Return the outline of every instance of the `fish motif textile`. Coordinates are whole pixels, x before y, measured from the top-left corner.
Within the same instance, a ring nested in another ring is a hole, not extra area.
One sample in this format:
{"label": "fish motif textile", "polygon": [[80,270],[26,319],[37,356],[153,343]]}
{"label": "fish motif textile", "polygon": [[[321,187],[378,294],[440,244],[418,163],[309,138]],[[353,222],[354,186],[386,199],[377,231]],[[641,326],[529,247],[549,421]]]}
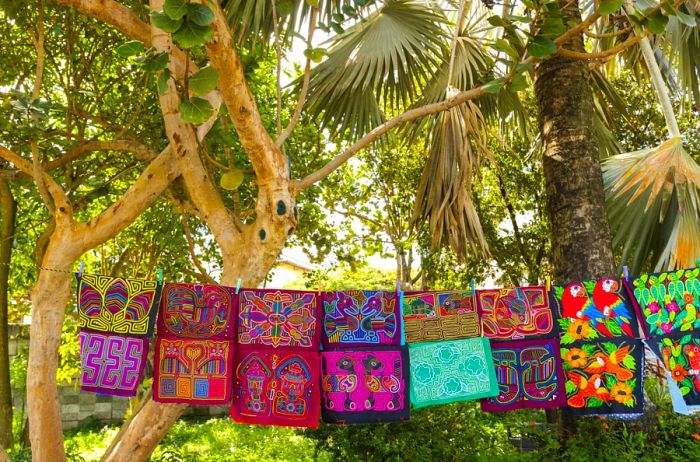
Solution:
{"label": "fish motif textile", "polygon": [[595,342],[577,342],[567,347],[561,346],[560,349],[566,381],[567,405],[578,415],[617,415],[629,417],[643,413],[643,385],[642,375],[644,363],[644,349],[641,340],[629,339],[606,339]]}
{"label": "fish motif textile", "polygon": [[212,284],[166,283],[158,320],[158,336],[199,339],[233,339],[234,331],[235,289]]}
{"label": "fish motif textile", "polygon": [[150,337],[153,332],[153,328],[156,317],[156,308],[160,300],[162,286],[154,281],[135,279],[128,279],[97,275],[84,274],[78,278],[78,296],[79,327],[85,330],[141,337]]}
{"label": "fish motif textile", "polygon": [[238,330],[238,343],[242,345],[258,345],[274,347],[288,347],[318,349],[320,333],[318,317],[317,292],[306,292],[279,290],[241,290],[239,299]]}
{"label": "fish motif textile", "polygon": [[322,371],[322,417],[326,423],[376,423],[409,420],[409,397],[408,374],[409,369],[408,348],[404,347],[383,347],[361,348],[344,351],[325,351],[321,353]]}
{"label": "fish motif textile", "polygon": [[634,279],[628,287],[634,295],[634,300],[642,321],[642,327],[648,337],[655,337],[682,332],[700,332],[700,318],[697,314],[700,310],[700,268],[696,268],[653,274],[645,274]]}
{"label": "fish motif textile", "polygon": [[569,283],[569,284],[552,286],[556,303],[561,335],[560,345],[569,345],[577,341],[597,340],[602,341],[606,338],[638,338],[637,320],[633,304],[620,279],[608,278],[603,279]]}
{"label": "fish motif textile", "polygon": [[480,336],[480,328],[478,315],[472,291],[431,291],[429,292],[405,292],[403,296],[403,315],[406,343],[414,343],[475,337]]}
{"label": "fish motif textile", "polygon": [[317,428],[320,412],[320,362],[318,352],[300,349],[294,350],[282,350],[260,347],[241,347],[236,350],[233,402],[230,411],[232,418],[239,423]]}
{"label": "fish motif textile", "polygon": [[676,385],[686,405],[691,406],[700,406],[700,334],[694,333],[682,334],[660,338],[654,338],[648,341],[650,348],[659,359],[663,361],[665,369],[669,372],[673,381]]}
{"label": "fish motif textile", "polygon": [[557,332],[548,294],[545,287],[538,286],[536,287],[523,287],[486,290],[477,290],[476,295],[483,335],[488,338],[496,340],[514,340],[526,338],[539,338],[556,336]]}
{"label": "fish motif textile", "polygon": [[224,405],[230,402],[233,374],[233,340],[158,338],[156,343],[153,397],[156,402],[167,403],[181,403],[195,405]]}
{"label": "fish motif textile", "polygon": [[322,340],[324,349],[343,347],[378,345],[400,345],[402,341],[400,301],[395,292],[379,291],[353,291],[324,292],[323,297],[323,331]]}
{"label": "fish motif textile", "polygon": [[140,382],[147,359],[149,345],[148,339],[140,337],[131,337],[119,335],[85,331],[81,330],[79,334],[81,370],[80,389],[86,391],[109,395],[129,397],[135,396]]}
{"label": "fish motif textile", "polygon": [[491,397],[499,394],[489,340],[483,337],[439,342],[432,342],[409,344],[410,368],[410,398],[413,405],[417,408],[433,405]]}
{"label": "fish motif textile", "polygon": [[489,412],[499,412],[520,409],[534,409],[557,408],[566,406],[566,393],[564,387],[565,382],[561,362],[559,347],[557,339],[538,339],[493,343],[491,349],[499,390],[499,394],[495,397],[483,399],[481,403],[482,410]]}

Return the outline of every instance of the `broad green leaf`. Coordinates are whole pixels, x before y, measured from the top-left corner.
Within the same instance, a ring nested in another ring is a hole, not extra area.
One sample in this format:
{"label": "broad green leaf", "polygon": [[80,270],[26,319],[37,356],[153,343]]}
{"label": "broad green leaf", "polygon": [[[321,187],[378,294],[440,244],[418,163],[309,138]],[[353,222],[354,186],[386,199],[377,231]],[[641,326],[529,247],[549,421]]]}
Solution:
{"label": "broad green leaf", "polygon": [[490,81],[483,85],[482,87],[485,92],[492,94],[497,94],[503,87],[505,83],[505,78],[501,77]]}
{"label": "broad green leaf", "polygon": [[515,92],[522,91],[528,88],[528,83],[526,77],[521,74],[514,74],[511,79],[510,83],[508,85],[508,90]]}
{"label": "broad green leaf", "polygon": [[570,334],[568,333],[564,333],[566,334],[563,334],[560,340],[560,342],[562,345],[566,345],[571,344],[575,341],[574,337]]}
{"label": "broad green leaf", "polygon": [[188,4],[187,7],[187,19],[197,25],[202,26],[207,26],[214,21],[214,14],[211,9],[204,5],[200,4]]}
{"label": "broad green leaf", "polygon": [[210,66],[208,66],[201,69],[190,76],[188,80],[188,86],[195,96],[203,96],[215,89],[218,82],[219,74],[217,70]]}
{"label": "broad green leaf", "polygon": [[139,41],[130,41],[123,44],[119,46],[116,50],[117,54],[123,57],[128,57],[136,55],[141,53],[145,51],[145,47],[143,43]]}
{"label": "broad green leaf", "polygon": [[668,22],[668,17],[664,15],[661,11],[657,11],[649,17],[645,22],[645,26],[652,32],[658,34],[663,33],[665,29]]}
{"label": "broad green leaf", "polygon": [[493,45],[494,48],[500,51],[503,51],[507,55],[515,60],[519,60],[519,54],[511,44],[502,38],[498,38]]}
{"label": "broad green leaf", "polygon": [[686,395],[691,392],[691,388],[687,386],[683,386],[679,388],[681,395],[685,396]]}
{"label": "broad green leaf", "polygon": [[616,351],[618,348],[616,344],[609,342],[605,342],[602,344],[607,354],[609,355]]}
{"label": "broad green leaf", "polygon": [[186,21],[183,25],[173,36],[174,40],[181,46],[184,48],[191,48],[195,46],[203,44],[210,40],[213,34],[213,30],[208,26],[200,26],[191,22]]}
{"label": "broad green leaf", "polygon": [[539,31],[540,34],[546,37],[553,38],[553,39],[563,34],[567,29],[562,19],[561,15],[557,13],[558,14],[548,14]]}
{"label": "broad green leaf", "polygon": [[628,354],[623,360],[622,362],[625,367],[633,371],[636,370],[637,365],[634,356],[630,354]]}
{"label": "broad green leaf", "polygon": [[229,190],[233,191],[238,189],[242,183],[244,179],[244,172],[238,169],[234,168],[223,174],[220,180],[220,184],[223,189]]}
{"label": "broad green leaf", "polygon": [[168,87],[168,81],[171,75],[170,70],[166,68],[161,73],[158,78],[157,83],[158,91],[161,96],[167,91]]}
{"label": "broad green leaf", "polygon": [[607,15],[615,12],[619,10],[622,6],[624,0],[601,0],[600,4],[598,8],[598,13],[602,15]]}
{"label": "broad green leaf", "polygon": [[608,389],[609,391],[617,382],[617,381],[614,376],[610,375],[606,375],[605,380],[606,378],[606,386]]}
{"label": "broad green leaf", "polygon": [[170,18],[166,13],[152,11],[154,12],[149,13],[154,25],[165,32],[169,33],[173,33],[177,31],[183,23],[183,18],[174,19]]}
{"label": "broad green leaf", "polygon": [[187,12],[187,0],[165,0],[163,8],[163,12],[172,19],[175,20],[181,19]]}
{"label": "broad green leaf", "polygon": [[183,121],[196,125],[201,124],[208,120],[214,112],[214,110],[210,103],[205,99],[198,97],[193,97],[188,100],[180,104],[179,107],[180,116]]}
{"label": "broad green leaf", "polygon": [[566,392],[569,396],[570,395],[574,393],[578,390],[578,388],[575,384],[575,383],[570,380],[567,380],[565,384]]}
{"label": "broad green leaf", "polygon": [[555,53],[557,48],[556,43],[550,38],[539,35],[533,38],[531,43],[528,45],[527,49],[529,54],[534,57],[544,58],[549,56]]}
{"label": "broad green leaf", "polygon": [[161,52],[156,55],[152,58],[144,65],[144,69],[148,72],[153,73],[160,71],[166,68],[169,60],[169,56],[167,52]]}

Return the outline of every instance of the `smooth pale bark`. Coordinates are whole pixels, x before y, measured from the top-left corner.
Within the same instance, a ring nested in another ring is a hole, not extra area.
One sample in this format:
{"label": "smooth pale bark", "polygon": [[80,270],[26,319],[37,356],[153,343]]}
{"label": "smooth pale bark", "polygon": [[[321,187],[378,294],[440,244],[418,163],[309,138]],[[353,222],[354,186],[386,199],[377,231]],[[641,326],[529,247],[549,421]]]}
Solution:
{"label": "smooth pale bark", "polygon": [[9,299],[9,278],[11,257],[16,224],[16,212],[17,206],[7,181],[0,177],[0,308],[0,447],[12,448],[13,444],[12,423],[13,412],[9,365],[8,305]]}

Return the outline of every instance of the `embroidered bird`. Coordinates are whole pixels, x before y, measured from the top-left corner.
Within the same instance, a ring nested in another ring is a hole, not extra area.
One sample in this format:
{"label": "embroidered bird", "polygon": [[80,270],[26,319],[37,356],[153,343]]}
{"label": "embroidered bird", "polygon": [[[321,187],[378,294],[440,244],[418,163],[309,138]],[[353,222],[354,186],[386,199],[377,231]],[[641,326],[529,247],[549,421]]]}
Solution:
{"label": "embroidered bird", "polygon": [[700,346],[696,345],[686,345],[684,349],[689,361],[689,369],[688,373],[694,375],[693,383],[697,391],[700,391]]}
{"label": "embroidered bird", "polygon": [[632,318],[624,302],[617,292],[620,287],[618,280],[606,278],[598,281],[595,286],[593,292],[593,302],[598,309],[602,309],[605,317],[609,317],[615,319],[623,332],[630,337],[635,337],[631,327]]}
{"label": "embroidered bird", "polygon": [[571,407],[578,408],[585,408],[588,398],[595,397],[607,403],[610,399],[609,391],[603,386],[603,382],[599,374],[594,374],[587,378],[580,374],[570,371],[567,372],[568,379],[574,383],[578,389],[578,392],[568,399],[567,402]]}
{"label": "embroidered bird", "polygon": [[573,319],[580,319],[586,321],[590,321],[592,327],[604,335],[613,337],[605,325],[605,315],[596,306],[591,300],[584,286],[580,283],[571,283],[565,289],[562,295],[562,313],[563,317]]}
{"label": "embroidered bird", "polygon": [[600,352],[593,355],[591,363],[583,370],[586,372],[600,374],[605,373],[614,374],[618,380],[623,381],[628,380],[634,377],[634,374],[626,368],[622,367],[622,363],[629,353],[629,346],[626,346],[619,348],[610,355]]}

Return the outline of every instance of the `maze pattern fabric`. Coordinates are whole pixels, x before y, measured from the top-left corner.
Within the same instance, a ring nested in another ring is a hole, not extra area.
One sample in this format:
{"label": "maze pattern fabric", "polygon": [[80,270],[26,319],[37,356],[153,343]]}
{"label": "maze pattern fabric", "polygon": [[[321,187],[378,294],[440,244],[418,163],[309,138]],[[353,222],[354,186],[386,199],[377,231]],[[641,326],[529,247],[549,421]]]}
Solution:
{"label": "maze pattern fabric", "polygon": [[644,349],[641,340],[629,339],[607,339],[596,342],[576,342],[569,347],[562,346],[560,349],[566,380],[567,405],[578,415],[606,415],[635,416],[643,412],[643,385]]}
{"label": "maze pattern fabric", "polygon": [[438,291],[436,292],[405,292],[403,296],[403,314],[406,343],[414,343],[475,337],[480,336],[480,328],[478,315],[472,291]]}
{"label": "maze pattern fabric", "polygon": [[289,426],[316,428],[318,424],[320,408],[319,372],[320,368],[319,353],[302,349],[292,350],[281,350],[259,347],[254,348],[240,346],[236,352],[233,403],[230,409],[231,416],[236,422],[251,424]]}
{"label": "maze pattern fabric", "polygon": [[161,285],[156,282],[144,280],[115,278],[106,276],[84,274],[78,278],[78,296],[79,328],[92,331],[143,337],[151,337],[156,316],[155,311],[160,298]]}
{"label": "maze pattern fabric", "polygon": [[200,284],[166,283],[158,321],[158,337],[174,336],[180,338],[207,339],[233,339],[234,331],[235,289],[215,285]]}
{"label": "maze pattern fabric", "polygon": [[642,326],[648,337],[656,337],[688,332],[700,333],[700,318],[698,314],[700,310],[700,268],[653,274],[646,274],[634,279],[628,288],[634,295],[634,301],[643,321]]}
{"label": "maze pattern fabric", "polygon": [[489,341],[483,337],[440,342],[428,342],[409,345],[410,365],[410,397],[412,403],[416,408],[459,401],[464,401],[495,396],[499,393]]}
{"label": "maze pattern fabric", "polygon": [[570,283],[553,287],[554,294],[559,318],[562,345],[569,345],[577,341],[602,340],[606,338],[638,338],[637,322],[634,307],[620,279],[604,278],[604,279]]}
{"label": "maze pattern fabric", "polygon": [[306,292],[275,290],[241,290],[240,295],[238,321],[238,343],[244,345],[260,345],[274,347],[291,347],[313,349],[318,349],[320,332],[319,328],[317,294],[313,292]]}
{"label": "maze pattern fabric", "polygon": [[323,394],[322,413],[323,420],[328,423],[373,423],[409,420],[408,351],[407,347],[373,347],[341,351],[325,351],[321,353],[322,369],[322,390]]}
{"label": "maze pattern fabric", "polygon": [[130,397],[135,396],[146,364],[149,344],[146,338],[124,336],[85,331],[79,333],[81,369],[81,379],[80,386],[81,390],[103,394]]}
{"label": "maze pattern fabric", "polygon": [[482,410],[489,412],[497,412],[521,409],[531,409],[558,408],[566,405],[566,393],[564,387],[565,382],[561,362],[560,353],[557,340],[553,339],[539,339],[494,343],[492,347],[492,353],[499,390],[499,394],[494,397],[481,400]]}
{"label": "maze pattern fabric", "polygon": [[159,338],[156,344],[153,394],[154,400],[163,403],[181,403],[195,405],[224,405],[230,403],[233,373],[233,341],[228,340]]}
{"label": "maze pattern fabric", "polygon": [[556,336],[557,332],[548,294],[545,287],[538,286],[484,290],[477,290],[476,295],[483,335],[494,340],[504,340],[530,338],[540,338]]}
{"label": "maze pattern fabric", "polygon": [[340,291],[323,293],[323,349],[342,347],[377,345],[400,345],[402,341],[400,302],[396,293],[383,291]]}
{"label": "maze pattern fabric", "polygon": [[665,368],[670,374],[686,404],[690,406],[700,406],[700,333],[680,334],[651,339],[648,343],[651,349],[658,358],[663,361]]}

